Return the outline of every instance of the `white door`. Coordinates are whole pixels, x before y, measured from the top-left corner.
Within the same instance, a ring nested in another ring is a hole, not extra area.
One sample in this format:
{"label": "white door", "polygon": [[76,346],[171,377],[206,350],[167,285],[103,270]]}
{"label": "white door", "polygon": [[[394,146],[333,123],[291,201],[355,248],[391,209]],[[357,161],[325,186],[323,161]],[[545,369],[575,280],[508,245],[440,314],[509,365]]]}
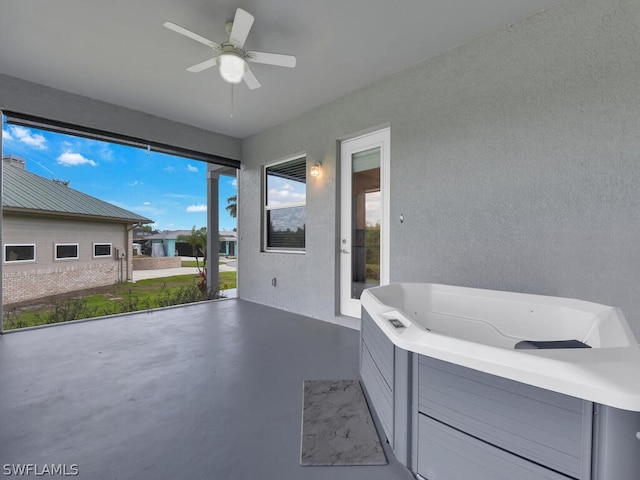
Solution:
{"label": "white door", "polygon": [[389,280],[389,223],[390,131],[389,128],[342,142],[341,147],[341,208],[340,259],[340,314],[360,318],[360,297],[363,290],[370,287],[387,284]]}

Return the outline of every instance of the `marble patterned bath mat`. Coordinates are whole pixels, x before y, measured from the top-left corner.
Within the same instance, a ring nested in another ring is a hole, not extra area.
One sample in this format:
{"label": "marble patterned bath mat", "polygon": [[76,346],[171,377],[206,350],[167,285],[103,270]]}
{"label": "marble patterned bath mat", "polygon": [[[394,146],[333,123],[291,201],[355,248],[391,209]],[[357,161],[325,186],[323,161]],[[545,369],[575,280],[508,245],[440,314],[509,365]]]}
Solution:
{"label": "marble patterned bath mat", "polygon": [[385,465],[387,461],[360,384],[358,380],[304,380],[301,452],[301,465],[307,466]]}

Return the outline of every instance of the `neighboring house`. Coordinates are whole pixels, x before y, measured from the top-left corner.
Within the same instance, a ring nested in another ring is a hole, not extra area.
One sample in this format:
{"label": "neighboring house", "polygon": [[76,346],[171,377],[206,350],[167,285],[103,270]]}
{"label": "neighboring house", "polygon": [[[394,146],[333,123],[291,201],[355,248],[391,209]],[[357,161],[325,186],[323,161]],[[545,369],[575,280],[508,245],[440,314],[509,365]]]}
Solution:
{"label": "neighboring house", "polygon": [[[191,230],[167,230],[154,234],[137,237],[133,240],[138,241],[144,244],[142,248],[143,252],[153,257],[189,256],[193,255],[192,248],[188,243],[177,241],[178,237],[183,236],[187,236],[191,234]],[[219,255],[228,256],[237,256],[237,232],[233,231],[219,231],[219,238],[220,244]]]}
{"label": "neighboring house", "polygon": [[3,243],[3,270],[2,297],[4,305],[28,300],[126,281],[132,279],[132,227],[137,224],[152,223],[149,219],[73,189],[63,182],[47,179],[25,170],[25,161],[15,156],[3,157],[4,166],[2,239]]}
{"label": "neighboring house", "polygon": [[220,241],[220,245],[219,254],[228,257],[237,255],[237,231],[219,231]]}

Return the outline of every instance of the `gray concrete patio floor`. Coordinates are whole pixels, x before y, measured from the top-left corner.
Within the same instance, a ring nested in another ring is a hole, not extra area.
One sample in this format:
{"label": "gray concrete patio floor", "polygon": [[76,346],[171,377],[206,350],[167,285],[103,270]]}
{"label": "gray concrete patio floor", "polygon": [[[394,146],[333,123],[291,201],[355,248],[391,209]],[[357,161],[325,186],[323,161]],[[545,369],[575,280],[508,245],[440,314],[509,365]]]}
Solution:
{"label": "gray concrete patio floor", "polygon": [[5,334],[0,339],[0,464],[76,464],[81,479],[281,479],[351,479],[355,480],[412,479],[412,475],[395,460],[385,444],[390,465],[371,467],[303,467],[299,465],[302,388],[304,379],[358,379],[358,332],[353,330],[236,299],[230,299]]}

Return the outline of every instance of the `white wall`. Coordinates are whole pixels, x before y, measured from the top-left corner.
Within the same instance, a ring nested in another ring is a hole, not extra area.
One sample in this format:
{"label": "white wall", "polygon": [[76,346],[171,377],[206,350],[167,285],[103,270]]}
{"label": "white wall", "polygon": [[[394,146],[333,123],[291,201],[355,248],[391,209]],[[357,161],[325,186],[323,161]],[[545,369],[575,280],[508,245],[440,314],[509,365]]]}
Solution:
{"label": "white wall", "polygon": [[[636,0],[567,0],[518,24],[449,51],[244,141],[242,167],[239,177],[239,293],[242,298],[331,321],[343,322],[335,316],[337,269],[337,139],[388,122],[391,127],[391,280],[435,282],[579,298],[621,307],[640,339],[640,34],[640,3]],[[323,179],[308,182],[307,217],[307,253],[303,256],[260,253],[260,173],[262,164],[305,150],[310,162],[323,161]],[[270,278],[278,277],[277,288],[270,287]]]}

